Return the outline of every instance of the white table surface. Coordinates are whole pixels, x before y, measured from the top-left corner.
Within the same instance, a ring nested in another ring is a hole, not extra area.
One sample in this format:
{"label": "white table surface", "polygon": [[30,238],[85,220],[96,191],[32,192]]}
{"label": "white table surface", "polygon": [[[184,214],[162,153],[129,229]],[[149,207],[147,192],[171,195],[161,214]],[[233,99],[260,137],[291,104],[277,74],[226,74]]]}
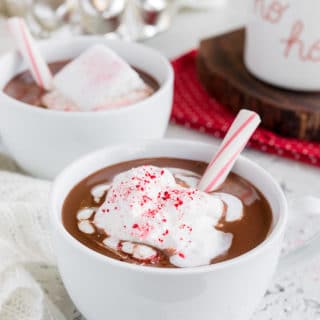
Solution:
{"label": "white table surface", "polygon": [[[245,24],[247,17],[247,12],[246,8],[249,0],[229,0],[229,4],[209,11],[182,11],[175,20],[170,30],[152,39],[145,41],[146,44],[158,49],[168,57],[172,58],[184,53],[188,50],[196,47],[200,39],[209,36],[222,33],[239,27]],[[320,196],[320,169],[308,165],[252,150],[245,150],[244,154],[261,165],[270,172],[281,185],[285,191],[286,195],[290,199],[303,195],[309,195]],[[166,134],[166,138],[177,138],[207,142],[213,144],[219,143],[219,140],[211,136],[174,125],[170,125]],[[13,47],[2,22],[0,20],[0,54]],[[291,314],[296,315],[302,315],[302,317],[295,318],[283,316],[281,319],[286,319],[312,320],[317,318],[305,316],[307,311],[303,310],[301,314],[298,311]],[[282,307],[288,303],[289,296],[282,297],[280,290],[275,301],[281,301],[281,312],[288,312]],[[266,312],[259,312],[254,319],[272,319],[276,320],[280,319],[278,316],[269,317]],[[306,290],[306,285],[300,281],[296,286],[301,290]],[[299,303],[304,306],[307,300],[305,296],[302,296]],[[291,305],[289,302],[289,308],[294,308],[297,303],[293,299]],[[314,314],[320,314],[320,299],[319,304]],[[285,282],[281,282],[283,286],[287,286]],[[295,292],[291,294],[295,297]],[[265,299],[271,299],[270,296]],[[274,287],[276,291],[278,287]]]}

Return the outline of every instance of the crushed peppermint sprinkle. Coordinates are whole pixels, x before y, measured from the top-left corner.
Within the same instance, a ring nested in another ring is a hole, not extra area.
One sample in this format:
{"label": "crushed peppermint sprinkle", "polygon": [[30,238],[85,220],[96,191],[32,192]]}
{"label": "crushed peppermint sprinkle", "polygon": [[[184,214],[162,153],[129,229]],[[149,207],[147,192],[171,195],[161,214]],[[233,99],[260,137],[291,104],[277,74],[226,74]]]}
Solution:
{"label": "crushed peppermint sprinkle", "polygon": [[183,204],[183,202],[178,196],[174,204],[174,206],[177,208]]}

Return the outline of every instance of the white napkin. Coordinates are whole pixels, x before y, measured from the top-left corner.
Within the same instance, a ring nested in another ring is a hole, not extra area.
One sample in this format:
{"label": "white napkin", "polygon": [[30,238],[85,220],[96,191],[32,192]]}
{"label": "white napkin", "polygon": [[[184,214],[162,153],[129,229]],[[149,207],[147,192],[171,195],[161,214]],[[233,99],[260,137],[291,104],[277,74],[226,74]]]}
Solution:
{"label": "white napkin", "polygon": [[[17,169],[12,161],[0,154],[0,320],[61,320],[82,319],[69,299],[62,284],[55,265],[55,259],[52,249],[52,241],[50,233],[48,210],[48,199],[51,182],[31,178],[15,172]],[[309,197],[294,201],[292,208],[291,215],[296,213],[299,217],[307,208],[309,213],[320,215],[320,198]],[[262,311],[262,316],[258,313],[254,319],[264,319]],[[295,238],[298,231],[295,231]]]}

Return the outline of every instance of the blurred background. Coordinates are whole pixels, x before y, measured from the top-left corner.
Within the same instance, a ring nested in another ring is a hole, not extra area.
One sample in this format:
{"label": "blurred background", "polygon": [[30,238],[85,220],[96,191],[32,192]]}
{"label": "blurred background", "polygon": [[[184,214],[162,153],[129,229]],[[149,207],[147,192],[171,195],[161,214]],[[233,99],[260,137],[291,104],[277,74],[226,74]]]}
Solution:
{"label": "blurred background", "polygon": [[55,33],[64,31],[74,34],[106,34],[110,36],[116,36],[131,40],[140,40],[152,37],[158,33],[168,29],[171,25],[178,11],[183,10],[192,9],[201,10],[209,8],[220,7],[226,4],[227,0],[0,0],[0,14],[5,17],[16,16],[23,16],[26,20],[35,36],[41,38],[46,38]]}

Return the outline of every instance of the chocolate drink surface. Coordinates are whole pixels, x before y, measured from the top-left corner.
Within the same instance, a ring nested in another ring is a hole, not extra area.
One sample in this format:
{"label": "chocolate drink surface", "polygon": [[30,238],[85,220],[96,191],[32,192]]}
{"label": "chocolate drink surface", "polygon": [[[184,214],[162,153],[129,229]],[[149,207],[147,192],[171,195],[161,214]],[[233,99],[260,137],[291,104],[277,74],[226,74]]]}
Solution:
{"label": "chocolate drink surface", "polygon": [[[104,230],[92,225],[89,229],[80,227],[78,215],[80,211],[86,215],[89,207],[92,213],[87,216],[89,223],[93,222],[97,209],[105,202],[109,190],[104,193],[103,189],[106,184],[111,183],[114,177],[132,168],[149,165],[171,170],[176,183],[183,188],[189,188],[191,183],[197,181],[207,167],[205,162],[171,158],[149,158],[124,162],[110,166],[98,171],[84,179],[73,188],[66,198],[63,207],[62,218],[64,226],[71,235],[87,247],[111,258],[130,263],[156,267],[174,268],[178,266],[170,263],[170,256],[174,253],[168,248],[161,250],[150,245],[146,247],[157,253],[150,259],[142,259],[132,254],[132,244],[120,240],[116,247],[106,245],[105,239],[109,236]],[[247,181],[232,172],[221,187],[217,190],[217,194],[233,195],[241,200],[243,206],[241,219],[231,221],[223,214],[217,224],[211,228],[232,235],[232,242],[226,251],[210,260],[211,264],[237,257],[251,250],[264,241],[270,231],[272,220],[272,214],[271,209],[267,201],[260,191]],[[95,197],[99,188],[99,198]],[[131,228],[137,228],[134,224]]]}
{"label": "chocolate drink surface", "polygon": [[[34,106],[45,108],[42,104],[41,100],[46,91],[40,88],[33,79],[29,71],[24,71],[16,76],[8,82],[3,91],[9,96],[15,99]],[[135,69],[143,80],[147,84],[155,91],[159,89],[159,86],[156,80],[146,73],[142,71]],[[69,61],[61,61],[57,62],[51,63],[50,62],[49,67],[53,75],[60,71]]]}

